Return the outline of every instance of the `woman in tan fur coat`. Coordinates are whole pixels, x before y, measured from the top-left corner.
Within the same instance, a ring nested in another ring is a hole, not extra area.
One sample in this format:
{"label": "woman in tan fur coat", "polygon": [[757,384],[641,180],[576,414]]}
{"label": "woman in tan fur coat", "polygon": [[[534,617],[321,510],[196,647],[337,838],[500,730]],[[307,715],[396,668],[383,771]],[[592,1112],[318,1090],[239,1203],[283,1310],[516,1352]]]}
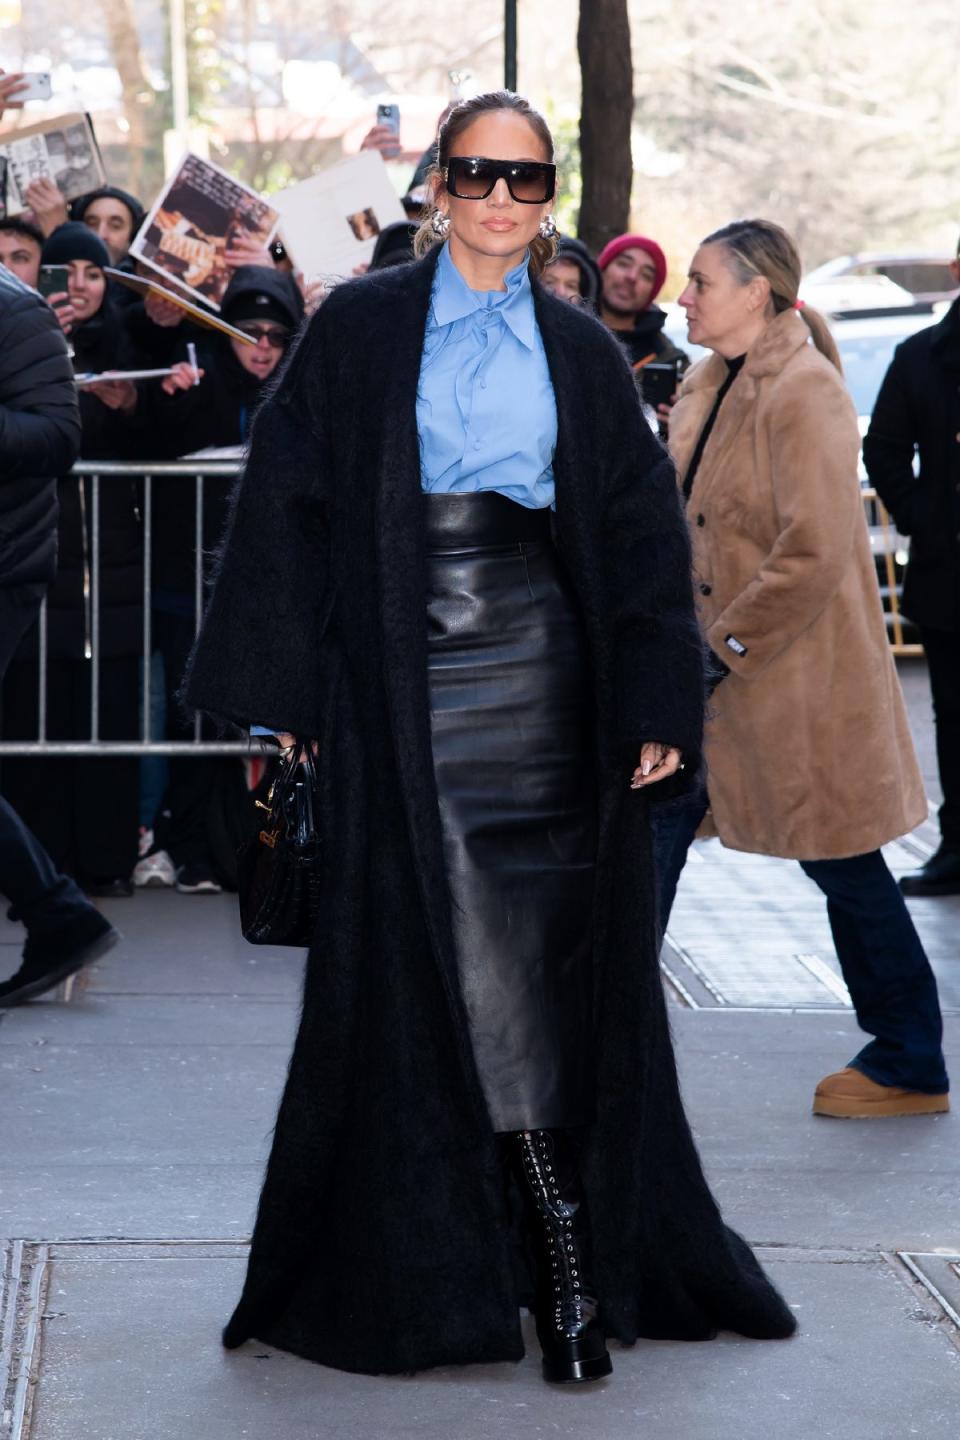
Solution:
{"label": "woman in tan fur coat", "polygon": [[789,235],[768,221],[736,222],[706,238],[695,255],[680,302],[687,314],[689,339],[715,352],[689,372],[670,420],[670,445],[687,502],[701,619],[717,683],[706,745],[708,797],[657,822],[664,927],[690,842],[700,823],[733,849],[797,859],[826,896],[836,951],[862,1028],[875,1038],[843,1069],[819,1083],[813,1106],[819,1114],[861,1116],[935,1112],[949,1108],[936,983],[915,928],[878,847],[919,824],[928,810],[885,627],[857,478],[858,428],[833,341],[822,317],[797,301],[801,262]]}

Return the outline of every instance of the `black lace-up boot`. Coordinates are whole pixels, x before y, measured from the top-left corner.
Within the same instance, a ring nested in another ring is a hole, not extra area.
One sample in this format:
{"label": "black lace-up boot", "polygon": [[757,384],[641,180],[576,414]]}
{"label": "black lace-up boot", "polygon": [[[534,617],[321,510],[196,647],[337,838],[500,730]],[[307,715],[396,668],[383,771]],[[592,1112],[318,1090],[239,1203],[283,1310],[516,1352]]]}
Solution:
{"label": "black lace-up boot", "polygon": [[569,1137],[562,1131],[522,1131],[510,1137],[511,1160],[522,1191],[534,1241],[536,1268],[536,1323],[543,1354],[543,1378],[554,1383],[584,1382],[610,1375],[612,1365],[598,1317],[598,1307],[589,1276],[590,1258],[584,1199],[575,1156]]}

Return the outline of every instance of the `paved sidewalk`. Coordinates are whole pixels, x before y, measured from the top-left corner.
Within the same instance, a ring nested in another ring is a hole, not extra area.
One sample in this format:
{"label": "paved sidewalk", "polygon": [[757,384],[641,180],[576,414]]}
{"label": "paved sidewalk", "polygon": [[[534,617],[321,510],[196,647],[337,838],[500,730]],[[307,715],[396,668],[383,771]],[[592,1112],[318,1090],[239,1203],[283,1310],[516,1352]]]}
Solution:
{"label": "paved sidewalk", "polygon": [[[539,1380],[534,1340],[524,1364],[383,1380],[343,1376],[252,1344],[229,1356],[219,1348],[218,1332],[237,1294],[261,1170],[296,1019],[300,958],[246,946],[237,935],[232,897],[190,898],[152,893],[111,907],[128,940],[62,995],[8,1013],[0,1025],[2,1229],[9,1241],[6,1268],[19,1270],[19,1293],[7,1293],[6,1338],[16,1329],[26,1371],[8,1374],[6,1433],[38,1440],[150,1440],[201,1432],[210,1440],[281,1436],[285,1440],[412,1436],[454,1440],[591,1435],[592,1440],[751,1440],[776,1434],[779,1440],[890,1440],[952,1432],[960,1405],[960,1353],[947,1314],[896,1253],[936,1257],[913,1262],[960,1310],[960,1276],[943,1256],[960,1256],[960,1117],[862,1124],[813,1120],[809,1095],[818,1076],[846,1059],[858,1043],[849,1010],[780,1010],[716,1005],[672,1010],[686,1097],[712,1183],[730,1221],[751,1239],[797,1311],[803,1332],[796,1341],[765,1345],[725,1336],[713,1344],[644,1343],[615,1356],[615,1379],[588,1394],[549,1391]],[[17,935],[10,926],[0,932],[2,974],[15,968]],[[949,1020],[955,1071],[960,1071],[960,1020]],[[19,1416],[32,1401],[32,1429]]]}
{"label": "paved sidewalk", "polygon": [[[711,1182],[729,1221],[750,1239],[798,1315],[802,1333],[791,1342],[756,1343],[725,1335],[711,1344],[642,1343],[615,1354],[613,1380],[574,1392],[550,1390],[540,1382],[535,1338],[524,1363],[390,1379],[345,1376],[251,1343],[227,1355],[218,1335],[239,1291],[252,1216],[297,1016],[301,956],[246,946],[238,935],[234,898],[150,893],[106,907],[126,941],[67,988],[0,1019],[0,1222],[4,1299],[0,1307],[0,1437],[4,1440],[241,1440],[543,1440],[902,1440],[955,1435],[960,1407],[960,1115],[868,1123],[816,1120],[808,1107],[817,1078],[846,1061],[860,1043],[831,952],[819,896],[794,865],[733,855],[710,843],[699,848],[684,878],[664,960],[684,1093]],[[960,899],[913,906],[953,1013],[947,1016],[948,1054],[960,1076]],[[926,828],[889,852],[894,866],[912,865],[936,837]],[[16,969],[21,934],[0,920],[0,978]]]}

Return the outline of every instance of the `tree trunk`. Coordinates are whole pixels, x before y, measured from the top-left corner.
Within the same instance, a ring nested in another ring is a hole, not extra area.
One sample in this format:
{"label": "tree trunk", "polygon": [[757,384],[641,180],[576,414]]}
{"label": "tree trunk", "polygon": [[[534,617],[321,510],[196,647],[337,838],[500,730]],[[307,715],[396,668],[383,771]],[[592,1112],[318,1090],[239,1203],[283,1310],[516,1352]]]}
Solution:
{"label": "tree trunk", "polygon": [[139,194],[148,147],[151,139],[148,122],[148,109],[155,96],[141,50],[136,18],[131,0],[100,0],[107,29],[111,54],[121,81],[125,117],[129,126],[127,134],[129,165],[126,177],[127,188],[135,194]]}
{"label": "tree trunk", "polygon": [[582,196],[578,227],[579,237],[594,251],[628,228],[632,179],[631,130],[633,110],[633,72],[627,0],[581,0],[577,40],[582,80],[580,135]]}

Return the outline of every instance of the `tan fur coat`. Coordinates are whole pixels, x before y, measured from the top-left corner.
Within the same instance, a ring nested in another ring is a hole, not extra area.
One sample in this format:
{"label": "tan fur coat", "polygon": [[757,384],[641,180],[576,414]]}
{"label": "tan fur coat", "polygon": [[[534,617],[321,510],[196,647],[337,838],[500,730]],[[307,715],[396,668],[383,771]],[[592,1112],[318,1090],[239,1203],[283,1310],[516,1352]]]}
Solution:
{"label": "tan fur coat", "polygon": [[[919,824],[928,810],[896,671],[890,654],[857,476],[859,439],[855,411],[839,373],[808,341],[809,330],[795,311],[776,316],[753,347],[723,403],[699,466],[688,506],[702,625],[710,647],[732,668],[715,693],[706,749],[712,824],[725,845],[740,850],[801,859],[839,858],[868,852]],[[682,480],[727,370],[722,358],[713,354],[690,371],[671,419],[670,445]]]}

